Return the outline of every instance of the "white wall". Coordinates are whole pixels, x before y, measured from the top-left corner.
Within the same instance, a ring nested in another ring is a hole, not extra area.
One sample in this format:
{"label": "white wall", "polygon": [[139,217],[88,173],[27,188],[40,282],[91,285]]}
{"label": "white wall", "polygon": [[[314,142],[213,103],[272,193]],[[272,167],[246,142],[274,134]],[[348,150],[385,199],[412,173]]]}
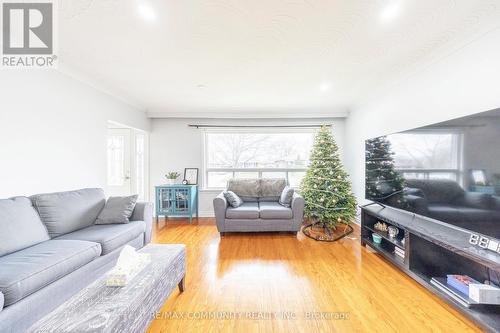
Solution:
{"label": "white wall", "polygon": [[[199,168],[200,172],[199,177],[201,182],[203,163],[202,130],[194,128],[188,127],[188,124],[197,124],[240,125],[244,124],[249,125],[319,124],[324,123],[333,123],[333,132],[340,150],[341,157],[344,149],[344,119],[338,118],[334,119],[310,119],[306,120],[302,119],[276,120],[270,119],[264,120],[250,119],[246,120],[226,119],[153,119],[152,124],[152,129],[150,137],[150,173],[151,187],[165,183],[164,175],[169,171],[177,171],[183,174],[184,168],[189,167]],[[200,216],[213,216],[213,209],[212,200],[221,191],[205,190],[201,189],[199,205]],[[154,198],[154,192],[152,188],[151,198]]]}
{"label": "white wall", "polygon": [[346,165],[351,176],[355,193],[361,203],[364,196],[364,140],[368,138],[408,129],[500,107],[500,87],[499,83],[500,73],[500,29],[496,29],[481,38],[469,44],[464,48],[391,87],[384,95],[352,111],[346,123],[347,142],[346,157]]}
{"label": "white wall", "polygon": [[490,117],[478,118],[475,122],[480,125],[477,127],[467,127],[464,131],[464,140],[465,144],[464,149],[464,169],[467,173],[464,175],[466,184],[469,185],[470,176],[467,170],[476,169],[484,169],[486,174],[487,180],[492,181],[495,174],[500,174],[500,163],[499,156],[498,139],[500,131],[500,115],[495,117]]}
{"label": "white wall", "polygon": [[106,142],[107,122],[110,120],[148,131],[151,123],[144,113],[85,84],[58,72],[50,70],[2,70],[0,77],[0,198],[18,195],[29,195],[33,193],[67,190],[85,187],[105,187],[106,175]]}

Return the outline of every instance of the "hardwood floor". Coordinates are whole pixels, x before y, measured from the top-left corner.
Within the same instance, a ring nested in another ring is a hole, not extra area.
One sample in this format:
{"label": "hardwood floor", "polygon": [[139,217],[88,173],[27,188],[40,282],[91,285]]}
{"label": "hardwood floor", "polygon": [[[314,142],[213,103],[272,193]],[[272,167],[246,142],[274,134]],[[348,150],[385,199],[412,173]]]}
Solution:
{"label": "hardwood floor", "polygon": [[354,239],[345,238],[335,243],[316,242],[301,235],[275,233],[255,234],[242,234],[230,233],[220,239],[212,218],[195,220],[191,226],[184,220],[175,219],[163,220],[155,227],[154,243],[185,243],[187,247],[187,266],[186,289],[183,294],[176,289],[165,304],[158,318],[153,321],[147,332],[385,332],[481,332],[478,327],[370,250],[359,245],[359,227],[351,235]]}

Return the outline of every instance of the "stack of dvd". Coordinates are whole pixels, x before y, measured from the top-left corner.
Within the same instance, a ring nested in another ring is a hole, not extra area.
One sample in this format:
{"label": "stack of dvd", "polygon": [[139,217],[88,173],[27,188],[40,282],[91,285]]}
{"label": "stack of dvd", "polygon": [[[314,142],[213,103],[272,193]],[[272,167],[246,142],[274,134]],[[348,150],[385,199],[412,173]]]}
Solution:
{"label": "stack of dvd", "polygon": [[405,251],[402,249],[396,246],[394,250],[394,253],[398,256],[402,258],[406,257],[405,256]]}
{"label": "stack of dvd", "polygon": [[452,286],[447,283],[447,279],[445,278],[433,277],[430,282],[433,285],[461,305],[466,307],[470,307],[478,304],[479,303],[469,298],[469,296]]}

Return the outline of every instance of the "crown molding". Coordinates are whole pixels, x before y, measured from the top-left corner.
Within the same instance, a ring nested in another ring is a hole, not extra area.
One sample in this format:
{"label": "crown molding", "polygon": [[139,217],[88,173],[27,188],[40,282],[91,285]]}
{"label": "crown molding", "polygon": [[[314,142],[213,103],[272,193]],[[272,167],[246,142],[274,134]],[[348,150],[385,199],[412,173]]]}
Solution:
{"label": "crown molding", "polygon": [[304,112],[303,110],[309,108],[305,108],[301,110],[291,110],[287,111],[270,109],[266,112],[258,111],[247,111],[239,109],[238,110],[214,111],[166,111],[155,110],[147,111],[147,116],[150,118],[174,118],[193,119],[206,118],[229,119],[278,119],[282,118],[291,119],[295,119],[342,118],[347,118],[349,115],[349,110],[344,108],[340,109],[323,110],[316,110]]}

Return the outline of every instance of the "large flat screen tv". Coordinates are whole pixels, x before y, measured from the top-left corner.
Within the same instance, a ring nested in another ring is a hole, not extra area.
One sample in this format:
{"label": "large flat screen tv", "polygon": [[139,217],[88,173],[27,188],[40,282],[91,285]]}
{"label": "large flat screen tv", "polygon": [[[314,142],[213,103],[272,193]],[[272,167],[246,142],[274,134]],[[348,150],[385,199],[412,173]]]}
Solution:
{"label": "large flat screen tv", "polygon": [[492,237],[500,239],[500,109],[494,110],[402,132],[366,140],[366,184],[365,193],[367,199],[382,204],[411,212]]}

